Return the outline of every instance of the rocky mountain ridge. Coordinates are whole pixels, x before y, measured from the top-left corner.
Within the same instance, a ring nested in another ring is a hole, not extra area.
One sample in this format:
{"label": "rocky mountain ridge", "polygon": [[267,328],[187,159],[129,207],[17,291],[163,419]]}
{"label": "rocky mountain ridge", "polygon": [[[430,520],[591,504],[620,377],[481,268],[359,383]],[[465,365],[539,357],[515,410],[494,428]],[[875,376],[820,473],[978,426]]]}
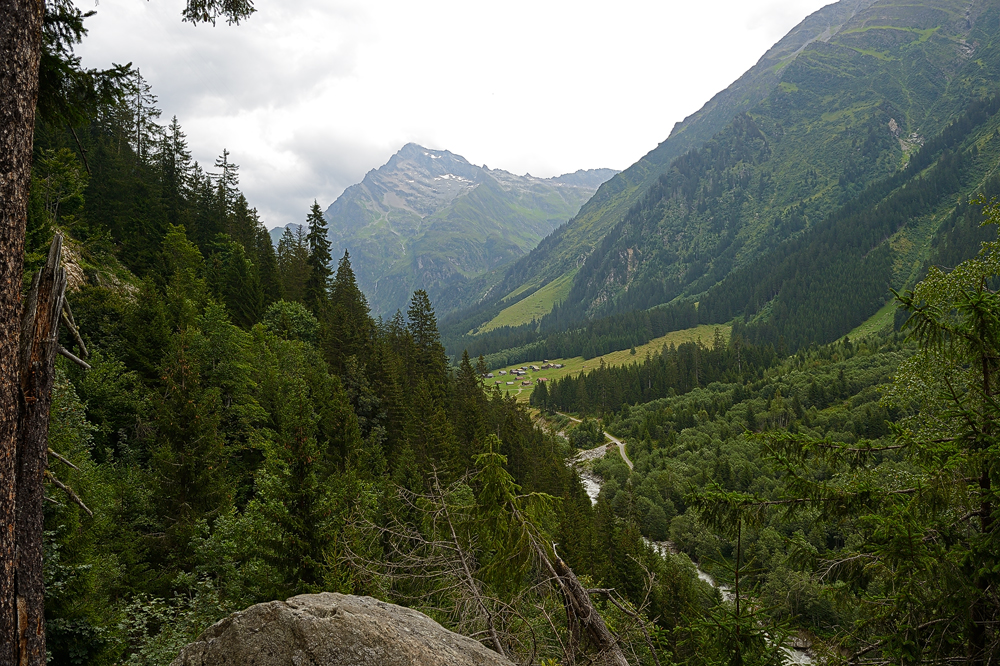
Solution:
{"label": "rocky mountain ridge", "polygon": [[410,142],[380,167],[369,171],[361,182],[348,188],[325,212],[335,257],[349,250],[357,279],[376,314],[388,315],[405,306],[414,290],[424,288],[434,300],[443,291],[487,271],[506,265],[531,250],[547,234],[573,216],[605,180],[617,173],[610,169],[583,170],[551,178],[539,178],[471,164],[468,160],[447,150],[432,150]]}

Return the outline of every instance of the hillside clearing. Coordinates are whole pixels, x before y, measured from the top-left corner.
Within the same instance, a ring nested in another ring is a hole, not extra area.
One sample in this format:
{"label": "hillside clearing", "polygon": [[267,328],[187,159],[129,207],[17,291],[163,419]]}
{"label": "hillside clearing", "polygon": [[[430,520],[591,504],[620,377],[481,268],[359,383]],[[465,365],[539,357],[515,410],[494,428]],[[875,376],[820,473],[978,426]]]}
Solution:
{"label": "hillside clearing", "polygon": [[[712,345],[716,329],[720,332],[724,341],[728,342],[731,331],[731,325],[702,325],[692,328],[671,332],[644,345],[637,347],[634,355],[627,349],[609,353],[602,356],[586,359],[581,356],[564,359],[538,359],[491,370],[495,378],[486,380],[486,387],[494,386],[496,381],[500,381],[499,387],[504,391],[515,396],[520,401],[528,401],[534,386],[522,386],[520,382],[528,380],[534,381],[538,378],[545,378],[550,381],[592,370],[600,366],[602,362],[606,365],[617,366],[644,362],[646,355],[660,352],[664,346],[678,346],[683,343],[700,341],[708,346]],[[556,364],[563,364],[563,368],[552,368],[536,371],[529,370],[527,375],[523,378],[512,377],[508,372],[521,367],[527,368],[531,365],[541,366],[545,361]],[[506,375],[499,375],[500,370],[507,371]],[[514,383],[508,386],[509,381]]]}
{"label": "hillside clearing", "polygon": [[517,326],[540,319],[551,311],[553,306],[565,298],[569,293],[576,269],[554,280],[531,295],[504,309],[492,319],[471,334],[485,333],[504,326]]}

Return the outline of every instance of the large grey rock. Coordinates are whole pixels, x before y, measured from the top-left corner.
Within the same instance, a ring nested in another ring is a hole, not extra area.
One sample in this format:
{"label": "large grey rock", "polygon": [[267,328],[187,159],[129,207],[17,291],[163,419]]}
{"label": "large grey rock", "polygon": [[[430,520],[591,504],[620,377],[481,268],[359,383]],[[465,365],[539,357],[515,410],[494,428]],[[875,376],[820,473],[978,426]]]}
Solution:
{"label": "large grey rock", "polygon": [[258,604],[221,620],[206,630],[197,641],[185,647],[170,666],[417,666],[437,664],[460,666],[512,666],[510,662],[474,640],[447,630],[422,613],[367,597],[322,593],[295,596],[287,600]]}

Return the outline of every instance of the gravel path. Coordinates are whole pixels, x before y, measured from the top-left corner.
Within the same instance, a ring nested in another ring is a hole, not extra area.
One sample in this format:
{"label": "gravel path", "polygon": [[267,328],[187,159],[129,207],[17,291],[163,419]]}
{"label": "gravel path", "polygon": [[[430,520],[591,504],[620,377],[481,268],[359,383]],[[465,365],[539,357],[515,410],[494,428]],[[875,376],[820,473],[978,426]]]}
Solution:
{"label": "gravel path", "polygon": [[[574,460],[583,461],[602,457],[606,454],[607,444],[593,449],[581,451]],[[605,432],[605,437],[612,443],[617,444],[622,458],[631,470],[635,467],[627,455],[625,445],[622,441]],[[583,421],[563,413],[555,412],[558,414],[578,423]]]}

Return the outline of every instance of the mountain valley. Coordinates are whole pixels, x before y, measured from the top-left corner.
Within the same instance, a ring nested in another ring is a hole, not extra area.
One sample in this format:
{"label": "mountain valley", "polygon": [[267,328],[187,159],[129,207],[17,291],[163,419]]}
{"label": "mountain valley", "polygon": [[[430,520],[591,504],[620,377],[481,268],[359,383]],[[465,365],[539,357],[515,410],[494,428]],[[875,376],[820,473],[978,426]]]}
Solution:
{"label": "mountain valley", "polygon": [[[543,237],[575,215],[601,184],[618,172],[610,169],[583,170],[552,178],[537,178],[476,166],[449,151],[429,149],[410,143],[394,154],[386,164],[369,172],[361,182],[348,188],[325,212],[335,255],[348,251],[359,283],[376,314],[389,315],[404,307],[414,290],[424,288],[437,304],[445,291],[461,291],[469,279],[501,268],[530,251]],[[272,230],[272,239],[276,241],[281,230]]]}
{"label": "mountain valley", "polygon": [[[1000,659],[1000,243],[1000,0],[841,0],[807,16],[740,78],[675,127],[667,139],[626,170],[591,169],[547,179],[481,167],[451,152],[408,143],[324,210],[315,201],[301,223],[272,230],[240,189],[239,168],[225,148],[211,171],[199,166],[176,117],[161,127],[152,88],[135,68],[85,72],[71,50],[89,13],[46,1],[45,59],[33,145],[21,155],[31,170],[26,201],[0,200],[24,243],[4,258],[24,259],[4,286],[18,314],[8,318],[7,404],[0,518],[0,591],[0,665],[177,666],[208,648],[244,660],[297,660],[344,618],[346,598],[440,627],[490,661],[521,666],[610,663],[616,666],[786,666],[805,663],[862,666],[989,666]],[[361,654],[406,653],[395,625],[373,620],[352,645]],[[597,76],[579,96],[608,95],[629,119],[630,91]],[[651,87],[671,81],[665,63],[645,62]],[[267,655],[270,637],[299,646]],[[187,1],[195,19],[217,5]],[[79,99],[93,83],[108,99]]]}

